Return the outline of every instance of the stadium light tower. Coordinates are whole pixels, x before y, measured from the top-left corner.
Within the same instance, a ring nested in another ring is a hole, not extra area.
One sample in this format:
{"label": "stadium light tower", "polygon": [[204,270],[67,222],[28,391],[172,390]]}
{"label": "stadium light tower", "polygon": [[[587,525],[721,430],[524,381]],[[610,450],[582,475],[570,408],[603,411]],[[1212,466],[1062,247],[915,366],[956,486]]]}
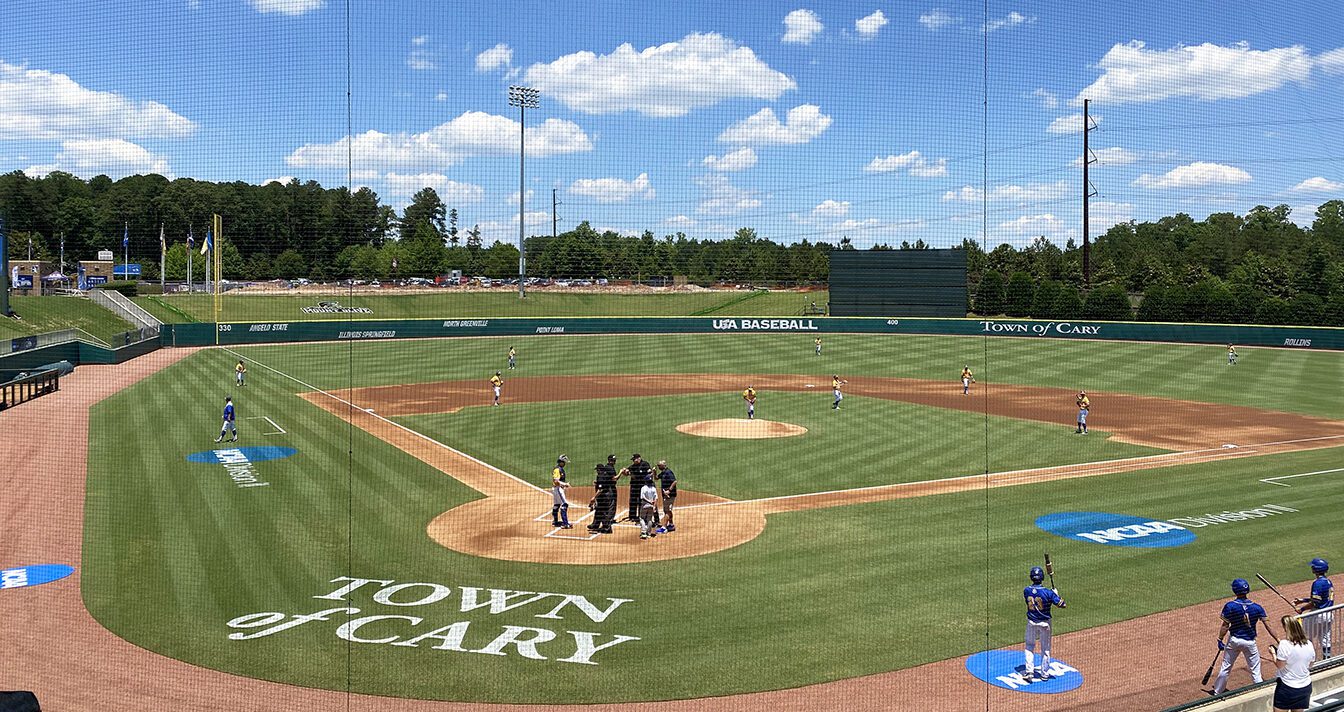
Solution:
{"label": "stadium light tower", "polygon": [[536,89],[514,85],[509,87],[509,104],[519,108],[520,114],[520,165],[519,214],[519,274],[518,291],[520,300],[525,297],[525,193],[524,170],[525,144],[525,108],[539,108],[538,96],[540,92]]}

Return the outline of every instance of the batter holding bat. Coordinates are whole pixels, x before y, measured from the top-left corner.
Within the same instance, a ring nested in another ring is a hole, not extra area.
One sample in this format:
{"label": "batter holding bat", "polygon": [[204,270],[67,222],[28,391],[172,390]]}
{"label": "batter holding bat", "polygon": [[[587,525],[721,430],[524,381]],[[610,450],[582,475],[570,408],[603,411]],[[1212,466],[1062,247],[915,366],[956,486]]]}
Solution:
{"label": "batter holding bat", "polygon": [[[1244,655],[1254,684],[1262,681],[1260,653],[1256,641],[1257,631],[1255,627],[1257,620],[1270,637],[1277,639],[1269,628],[1264,608],[1247,597],[1251,586],[1245,579],[1237,578],[1230,583],[1235,599],[1225,604],[1220,615],[1221,625],[1218,637],[1218,648],[1223,651],[1223,662],[1210,694],[1217,695],[1226,690],[1228,677],[1238,655]],[[1230,634],[1228,641],[1224,644],[1224,636]]]}
{"label": "batter holding bat", "polygon": [[[1024,650],[1025,668],[1022,676],[1028,683],[1034,679],[1045,680],[1050,678],[1052,626],[1051,606],[1066,608],[1066,604],[1055,589],[1042,586],[1046,574],[1042,567],[1033,567],[1028,571],[1031,584],[1023,589],[1027,618],[1024,639]],[[1038,642],[1041,653],[1041,664],[1039,668],[1034,667],[1034,651]],[[1046,560],[1053,584],[1053,567],[1047,554]]]}

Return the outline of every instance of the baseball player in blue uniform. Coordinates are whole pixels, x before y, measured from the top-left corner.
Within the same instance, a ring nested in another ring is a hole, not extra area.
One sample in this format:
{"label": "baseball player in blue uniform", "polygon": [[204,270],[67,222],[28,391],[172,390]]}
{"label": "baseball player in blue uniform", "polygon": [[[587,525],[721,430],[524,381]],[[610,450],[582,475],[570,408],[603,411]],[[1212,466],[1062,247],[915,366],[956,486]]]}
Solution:
{"label": "baseball player in blue uniform", "polygon": [[[1048,680],[1051,657],[1052,621],[1051,606],[1065,608],[1066,604],[1056,591],[1042,585],[1045,575],[1042,567],[1032,567],[1029,571],[1030,585],[1024,588],[1023,593],[1026,605],[1027,618],[1024,639],[1024,649],[1025,669],[1022,676],[1028,683],[1034,679]],[[1039,668],[1034,667],[1034,650],[1039,640],[1041,656],[1041,664]]]}
{"label": "baseball player in blue uniform", "polygon": [[[1333,585],[1326,575],[1328,571],[1328,562],[1322,558],[1313,558],[1310,563],[1311,570],[1316,577],[1312,584],[1310,597],[1295,599],[1294,603],[1299,605],[1298,612],[1303,613],[1333,606]],[[1319,644],[1322,660],[1330,658],[1332,654],[1331,632],[1333,613],[1324,613],[1306,617],[1302,620],[1308,638]]]}
{"label": "baseball player in blue uniform", "polygon": [[223,441],[226,432],[232,432],[232,437],[231,442],[236,442],[238,438],[235,421],[235,410],[230,397],[226,397],[225,405],[222,413],[223,421],[220,436],[213,441],[218,443]]}
{"label": "baseball player in blue uniform", "polygon": [[[1262,679],[1260,655],[1256,641],[1257,632],[1255,626],[1257,621],[1263,626],[1266,633],[1277,640],[1268,626],[1266,613],[1263,607],[1247,598],[1250,586],[1246,579],[1238,578],[1231,581],[1231,588],[1236,598],[1225,604],[1220,615],[1221,623],[1218,639],[1219,649],[1224,651],[1222,664],[1212,691],[1213,695],[1221,694],[1226,688],[1228,676],[1238,655],[1245,655],[1253,683],[1260,683]],[[1223,638],[1230,632],[1230,636],[1225,644]]]}

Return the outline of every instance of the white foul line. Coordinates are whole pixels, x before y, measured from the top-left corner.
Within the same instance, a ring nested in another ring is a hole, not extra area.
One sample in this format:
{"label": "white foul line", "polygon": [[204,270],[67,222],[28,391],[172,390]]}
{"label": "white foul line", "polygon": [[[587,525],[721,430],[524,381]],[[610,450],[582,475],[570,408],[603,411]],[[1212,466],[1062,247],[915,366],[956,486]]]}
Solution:
{"label": "white foul line", "polygon": [[1340,472],[1344,472],[1344,468],[1337,468],[1333,469],[1325,470],[1304,473],[1282,476],[1261,479],[1258,481],[1268,484],[1285,487],[1291,487],[1291,485],[1280,483],[1278,480],[1288,479]]}
{"label": "white foul line", "polygon": [[[333,394],[307,383],[284,372],[252,359],[253,363],[282,376],[304,387],[328,397],[418,437],[516,481],[539,492],[549,494],[549,491],[533,484],[449,446],[413,429],[384,417]],[[240,354],[225,347],[223,350],[241,358]]]}
{"label": "white foul line", "polygon": [[266,416],[253,416],[245,419],[266,419],[270,425],[279,432],[263,433],[264,436],[267,436],[281,434],[286,434],[286,431],[277,424],[270,418]]}

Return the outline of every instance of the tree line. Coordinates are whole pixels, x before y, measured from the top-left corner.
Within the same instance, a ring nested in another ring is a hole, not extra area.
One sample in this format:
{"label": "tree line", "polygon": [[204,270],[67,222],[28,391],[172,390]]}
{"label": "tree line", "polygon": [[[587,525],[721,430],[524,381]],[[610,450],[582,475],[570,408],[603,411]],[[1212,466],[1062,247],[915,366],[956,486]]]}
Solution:
{"label": "tree line", "polygon": [[[142,263],[146,279],[158,278],[160,225],[170,239],[164,272],[169,279],[184,279],[188,253],[181,236],[193,231],[198,246],[213,213],[224,216],[226,237],[219,245],[226,279],[253,280],[306,277],[320,280],[431,277],[459,269],[468,276],[516,277],[519,252],[514,244],[495,241],[487,245],[468,212],[446,204],[432,188],[420,189],[400,213],[370,189],[326,188],[313,181],[258,185],[143,175],[114,180],[102,175],[86,180],[59,171],[34,179],[18,171],[0,175],[0,217],[4,217],[11,259],[26,256],[30,240],[36,257],[53,259],[63,239],[68,265],[106,248],[120,256],[123,229],[130,235],[130,261]],[[968,251],[969,313],[1028,317],[1321,324],[1344,325],[1344,199],[1320,204],[1309,227],[1293,223],[1288,206],[1257,206],[1244,215],[1218,212],[1198,221],[1183,213],[1151,221],[1118,223],[1096,239],[1091,248],[1092,280],[1084,285],[1081,247],[1071,240],[1061,246],[1041,237],[1020,248],[1006,243],[988,250],[972,239],[954,247]],[[829,251],[855,249],[848,236],[835,245],[807,240],[782,245],[745,226],[728,239],[699,239],[685,233],[624,235],[582,223],[555,236],[537,234],[526,239],[529,276],[663,281],[679,274],[699,283],[818,284],[828,279]],[[923,240],[871,249],[928,249]]]}

